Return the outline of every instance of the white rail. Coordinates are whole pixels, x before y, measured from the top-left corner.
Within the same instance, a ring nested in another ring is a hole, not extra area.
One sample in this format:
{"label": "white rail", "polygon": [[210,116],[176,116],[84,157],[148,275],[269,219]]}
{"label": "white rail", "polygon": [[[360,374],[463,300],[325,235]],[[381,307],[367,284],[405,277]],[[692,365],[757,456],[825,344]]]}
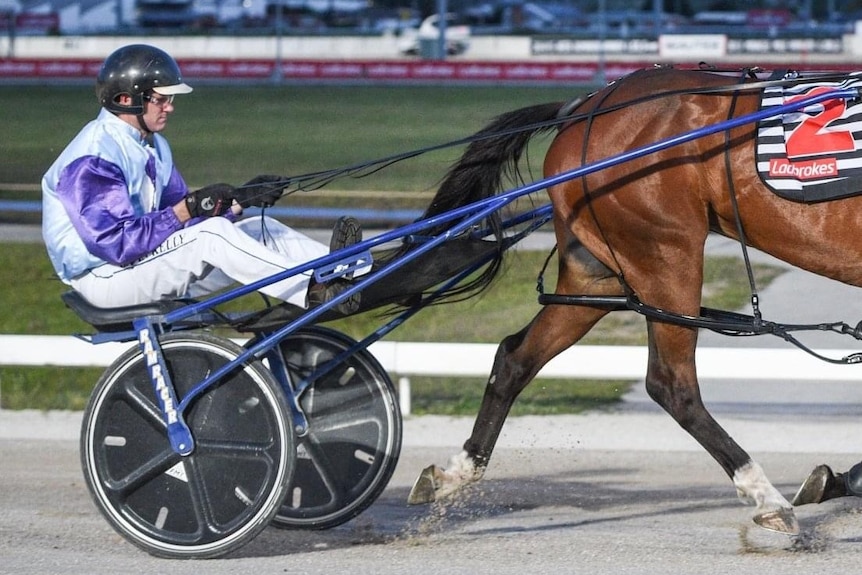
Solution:
{"label": "white rail", "polygon": [[[855,365],[839,365],[825,362],[794,348],[712,348],[697,349],[698,376],[702,379],[735,380],[842,381],[862,380],[862,367]],[[409,376],[443,376],[486,377],[492,365],[497,345],[491,344],[393,342],[379,342],[368,348],[394,380],[398,378],[403,412],[410,413]],[[132,344],[108,343],[94,345],[70,336],[0,335],[0,365],[31,366],[107,366]],[[642,378],[647,370],[647,348],[639,346],[574,346],[547,364],[537,377],[552,378],[628,380]],[[852,350],[817,350],[829,357],[845,357]]]}
{"label": "white rail", "polygon": [[[862,377],[862,367],[826,363],[794,348],[708,348],[697,349],[698,375],[704,379],[727,379],[847,381]],[[497,346],[493,344],[394,342],[381,341],[371,346],[370,350],[386,370],[394,375],[464,376],[485,377],[490,369]],[[71,336],[0,335],[0,365],[37,366],[107,366],[123,351],[133,344],[109,343],[94,345]],[[595,379],[639,379],[646,371],[647,349],[640,346],[597,346],[579,345],[571,348],[550,362],[538,376],[549,378]],[[830,357],[841,357],[851,354],[853,350],[817,350]]]}

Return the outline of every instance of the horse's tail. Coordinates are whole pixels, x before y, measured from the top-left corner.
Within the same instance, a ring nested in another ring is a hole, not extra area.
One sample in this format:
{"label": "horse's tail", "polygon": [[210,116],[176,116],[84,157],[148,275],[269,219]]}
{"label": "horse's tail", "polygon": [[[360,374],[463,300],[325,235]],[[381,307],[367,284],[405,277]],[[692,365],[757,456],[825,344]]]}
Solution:
{"label": "horse's tail", "polygon": [[[565,103],[557,102],[529,106],[500,115],[471,138],[471,142],[462,156],[448,171],[438,190],[421,219],[426,219],[493,196],[503,191],[504,181],[510,181],[516,184],[524,183],[517,165],[529,142],[534,135],[557,128],[554,122]],[[460,300],[476,295],[488,287],[500,270],[505,250],[502,243],[501,216],[496,212],[486,221],[497,239],[499,248],[491,261],[483,268],[482,272],[469,281],[450,291],[444,299],[451,301],[454,295]],[[448,222],[422,233],[434,236],[445,232],[456,222]]]}
{"label": "horse's tail", "polygon": [[517,165],[533,135],[559,127],[552,122],[565,104],[559,102],[535,105],[512,111],[499,116],[472,137],[471,142],[462,156],[448,171],[431,203],[423,215],[423,219],[493,196],[501,190],[506,177],[517,183],[523,182]]}

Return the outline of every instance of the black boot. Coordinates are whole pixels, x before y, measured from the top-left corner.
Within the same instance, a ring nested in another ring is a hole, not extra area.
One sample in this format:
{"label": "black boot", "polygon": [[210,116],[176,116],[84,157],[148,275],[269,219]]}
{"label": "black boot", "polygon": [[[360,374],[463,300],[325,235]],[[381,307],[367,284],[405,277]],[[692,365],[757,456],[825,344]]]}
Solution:
{"label": "black boot", "polygon": [[[846,478],[844,473],[834,474],[830,467],[826,465],[818,465],[811,473],[798,490],[792,502],[796,506],[814,503],[818,503],[839,497],[850,495]],[[862,480],[862,468],[858,464],[853,469],[860,468],[858,474]],[[862,481],[859,486],[862,487]]]}
{"label": "black boot", "polygon": [[357,219],[351,216],[342,216],[334,224],[330,242],[330,252],[358,243],[362,240],[362,230],[361,225]]}
{"label": "black boot", "polygon": [[[308,307],[313,308],[327,303],[344,292],[351,287],[351,282],[341,279],[333,279],[326,283],[317,283],[312,279],[307,292]],[[356,292],[335,306],[334,309],[343,315],[350,315],[359,311],[361,300],[361,294]]]}
{"label": "black boot", "polygon": [[859,497],[862,497],[862,462],[860,462],[851,467],[845,475],[844,473],[844,483],[847,494]]}
{"label": "black boot", "polygon": [[[351,280],[354,272],[349,272],[342,277],[334,279],[322,284],[316,283],[313,279],[309,286],[307,299],[309,307],[315,307],[330,301],[351,287]],[[360,223],[354,218],[350,216],[343,216],[337,220],[333,228],[330,244],[330,253],[350,246],[362,241],[362,231]],[[359,310],[361,302],[361,293],[356,292],[335,307],[338,312],[344,315],[349,315],[355,313]]]}

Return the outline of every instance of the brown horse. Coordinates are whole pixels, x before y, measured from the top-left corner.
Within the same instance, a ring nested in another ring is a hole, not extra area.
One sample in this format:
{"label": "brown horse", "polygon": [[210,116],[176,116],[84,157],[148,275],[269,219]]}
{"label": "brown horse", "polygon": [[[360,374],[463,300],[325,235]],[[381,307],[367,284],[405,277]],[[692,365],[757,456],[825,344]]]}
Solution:
{"label": "brown horse", "polygon": [[[554,228],[559,254],[556,294],[634,295],[647,305],[694,317],[700,313],[705,242],[710,231],[738,239],[742,228],[747,244],[796,266],[856,286],[862,285],[862,266],[856,265],[862,246],[862,198],[855,196],[837,201],[806,203],[781,198],[763,184],[754,162],[757,125],[746,124],[552,186],[547,190],[554,209]],[[555,103],[532,106],[500,116],[479,134],[500,135],[474,141],[447,175],[425,217],[500,193],[502,174],[516,164],[533,134],[558,129],[544,160],[545,178],[698,128],[759,110],[761,78],[705,71],[656,68],[636,72],[571,105]],[[510,409],[519,394],[548,361],[580,340],[609,310],[601,307],[578,305],[546,305],[524,329],[505,338],[499,346],[471,436],[445,469],[431,466],[416,480],[410,503],[427,502],[445,496],[482,477]],[[649,360],[644,382],[649,395],[707,450],[730,477],[741,500],[755,504],[754,522],[768,529],[793,534],[799,528],[791,505],[770,482],[761,467],[713,418],[702,402],[695,366],[696,328],[647,318]],[[553,124],[562,114],[575,119],[561,125]]]}

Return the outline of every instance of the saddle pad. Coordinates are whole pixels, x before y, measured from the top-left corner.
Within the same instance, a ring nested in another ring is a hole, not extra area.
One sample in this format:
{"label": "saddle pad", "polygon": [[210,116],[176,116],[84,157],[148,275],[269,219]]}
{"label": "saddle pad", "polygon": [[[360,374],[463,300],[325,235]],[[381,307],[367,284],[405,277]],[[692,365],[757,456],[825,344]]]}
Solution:
{"label": "saddle pad", "polygon": [[[835,98],[797,111],[761,121],[758,125],[756,147],[757,170],[764,184],[781,197],[800,202],[816,202],[846,197],[862,193],[862,102]],[[762,91],[761,109],[782,105],[829,90],[862,86],[862,78],[852,75],[842,82],[817,82],[769,87]]]}

